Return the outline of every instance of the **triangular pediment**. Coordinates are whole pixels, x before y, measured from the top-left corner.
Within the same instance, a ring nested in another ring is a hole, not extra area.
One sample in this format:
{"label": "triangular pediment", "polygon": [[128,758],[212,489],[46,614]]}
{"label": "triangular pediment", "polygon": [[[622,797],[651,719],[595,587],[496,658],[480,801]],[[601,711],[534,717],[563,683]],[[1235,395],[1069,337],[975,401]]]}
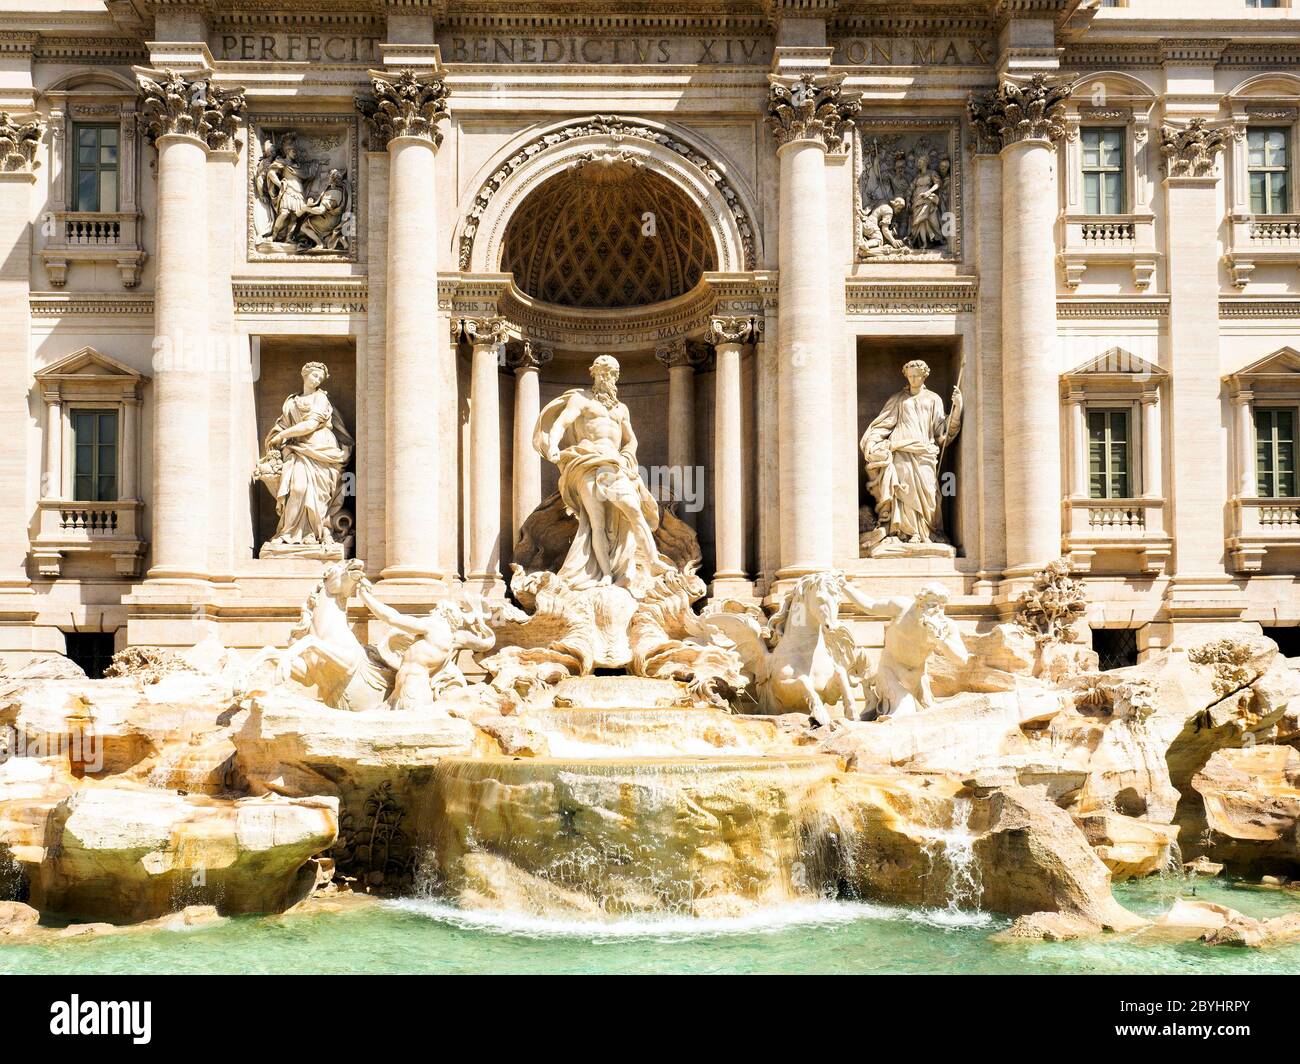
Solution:
{"label": "triangular pediment", "polygon": [[102,377],[125,378],[138,381],[148,380],[145,376],[132,368],[90,347],[83,347],[35,373],[37,380],[65,379],[71,377]]}
{"label": "triangular pediment", "polygon": [[1232,379],[1258,379],[1300,374],[1300,353],[1290,347],[1284,347],[1231,374]]}
{"label": "triangular pediment", "polygon": [[1164,369],[1120,347],[1113,347],[1065,374],[1067,378],[1123,375],[1128,376],[1150,378],[1163,378],[1168,375]]}

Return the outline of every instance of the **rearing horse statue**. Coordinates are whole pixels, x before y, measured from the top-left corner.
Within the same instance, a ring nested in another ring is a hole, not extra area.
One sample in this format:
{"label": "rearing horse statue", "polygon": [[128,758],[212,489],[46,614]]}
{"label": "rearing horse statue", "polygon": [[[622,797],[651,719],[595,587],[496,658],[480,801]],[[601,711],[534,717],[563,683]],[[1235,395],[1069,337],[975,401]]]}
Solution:
{"label": "rearing horse statue", "polygon": [[358,559],[326,564],[320,582],[304,603],[299,621],[290,634],[290,646],[285,649],[269,648],[260,652],[249,663],[245,676],[249,677],[266,661],[276,661],[275,680],[280,684],[291,678],[304,685],[317,687],[319,700],[332,707],[353,711],[380,708],[394,686],[394,671],[373,647],[362,644],[349,626],[346,610],[348,601],[364,578],[364,567]]}
{"label": "rearing horse statue", "polygon": [[766,628],[753,614],[723,610],[708,611],[700,619],[736,645],[761,713],[808,712],[818,724],[827,725],[832,717],[831,707],[838,707],[838,716],[853,712],[854,691],[866,681],[868,668],[865,655],[857,648],[849,629],[838,618],[842,595],[869,613],[875,605],[854,589],[842,572],[825,570],[800,577]]}

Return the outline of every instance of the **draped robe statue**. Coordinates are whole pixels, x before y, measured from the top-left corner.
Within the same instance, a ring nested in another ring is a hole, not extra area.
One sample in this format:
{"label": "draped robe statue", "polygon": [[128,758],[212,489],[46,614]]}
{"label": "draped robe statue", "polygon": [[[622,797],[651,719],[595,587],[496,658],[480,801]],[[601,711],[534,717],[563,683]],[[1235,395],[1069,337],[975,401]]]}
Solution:
{"label": "draped robe statue", "polygon": [[959,389],[953,388],[951,414],[945,415],[941,397],[923,386],[930,369],[923,361],[915,360],[903,367],[909,386],[892,395],[860,440],[868,475],[869,489],[876,502],[878,542],[891,538],[906,543],[930,543],[938,521],[939,505],[938,465],[942,451],[956,436],[960,427],[962,399]]}
{"label": "draped robe statue", "polygon": [[653,535],[660,518],[657,504],[639,476],[636,452],[637,442],[626,406],[617,399],[618,362],[610,356],[599,356],[592,365],[593,389],[571,389],[552,401],[540,412],[533,441],[538,453],[560,467],[559,492],[567,510],[578,520],[577,530],[558,577],[576,591],[605,584],[625,587],[639,598],[660,575],[674,568],[672,561],[658,551]]}
{"label": "draped robe statue", "polygon": [[263,549],[265,553],[342,558],[346,547],[338,538],[343,501],[343,472],[352,452],[354,441],[322,386],[329,373],[323,363],[313,362],[302,367],[303,391],[285,399],[280,416],[266,438],[265,453],[254,474],[275,496],[279,522],[274,536]]}

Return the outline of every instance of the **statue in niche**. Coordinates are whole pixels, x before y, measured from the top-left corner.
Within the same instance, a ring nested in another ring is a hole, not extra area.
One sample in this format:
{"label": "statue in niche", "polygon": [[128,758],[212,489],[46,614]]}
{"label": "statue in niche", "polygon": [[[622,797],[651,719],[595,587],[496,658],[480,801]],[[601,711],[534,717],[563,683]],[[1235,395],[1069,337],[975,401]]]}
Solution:
{"label": "statue in niche", "polygon": [[572,388],[548,404],[539,415],[533,443],[539,453],[560,468],[559,491],[567,512],[577,518],[577,529],[559,573],[560,580],[575,591],[605,585],[624,587],[639,599],[657,578],[673,568],[673,562],[659,551],[654,534],[659,522],[659,507],[639,476],[636,439],[627,408],[617,397],[618,361],[604,354],[591,364],[592,389]]}
{"label": "statue in niche", "polygon": [[[868,259],[896,253],[946,253],[951,249],[950,230],[944,221],[952,209],[952,159],[932,143],[929,136],[903,133],[891,133],[863,138],[860,192],[858,258]],[[893,245],[885,234],[886,229],[902,246]]]}
{"label": "statue in niche", "polygon": [[862,256],[875,257],[907,251],[907,245],[895,234],[895,220],[906,207],[906,201],[901,197],[896,197],[868,211],[860,208],[860,218],[858,251]]}
{"label": "statue in niche", "polygon": [[253,474],[274,495],[279,519],[274,537],[261,549],[260,556],[342,559],[351,543],[351,517],[343,510],[345,466],[351,457],[354,441],[323,387],[330,373],[322,362],[309,362],[301,368],[303,391],[285,399],[278,421],[267,434],[263,454]]}
{"label": "statue in niche", "polygon": [[939,464],[946,448],[959,433],[963,403],[959,387],[952,390],[951,412],[946,414],[940,396],[924,387],[930,371],[925,361],[913,360],[902,368],[909,385],[892,396],[866,430],[860,444],[866,463],[869,490],[875,501],[877,526],[862,544],[869,557],[888,553],[952,555],[940,528]]}
{"label": "statue in niche", "polygon": [[305,148],[303,138],[295,132],[286,132],[277,143],[273,136],[265,139],[253,179],[254,192],[266,213],[258,229],[257,251],[306,254],[345,253],[350,250],[353,229],[352,194],[346,171],[338,168],[328,168],[325,160],[313,158]]}

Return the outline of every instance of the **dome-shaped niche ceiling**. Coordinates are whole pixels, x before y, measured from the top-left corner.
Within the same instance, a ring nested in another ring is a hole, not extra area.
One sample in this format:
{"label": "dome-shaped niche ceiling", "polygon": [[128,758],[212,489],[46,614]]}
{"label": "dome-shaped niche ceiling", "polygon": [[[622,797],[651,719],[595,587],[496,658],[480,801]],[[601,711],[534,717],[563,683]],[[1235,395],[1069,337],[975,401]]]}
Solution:
{"label": "dome-shaped niche ceiling", "polygon": [[615,156],[601,156],[578,164],[543,183],[516,211],[506,229],[502,270],[512,272],[519,288],[536,299],[563,306],[613,309],[657,303],[691,291],[706,270],[715,269],[715,245],[698,210],[672,182],[633,161]]}

